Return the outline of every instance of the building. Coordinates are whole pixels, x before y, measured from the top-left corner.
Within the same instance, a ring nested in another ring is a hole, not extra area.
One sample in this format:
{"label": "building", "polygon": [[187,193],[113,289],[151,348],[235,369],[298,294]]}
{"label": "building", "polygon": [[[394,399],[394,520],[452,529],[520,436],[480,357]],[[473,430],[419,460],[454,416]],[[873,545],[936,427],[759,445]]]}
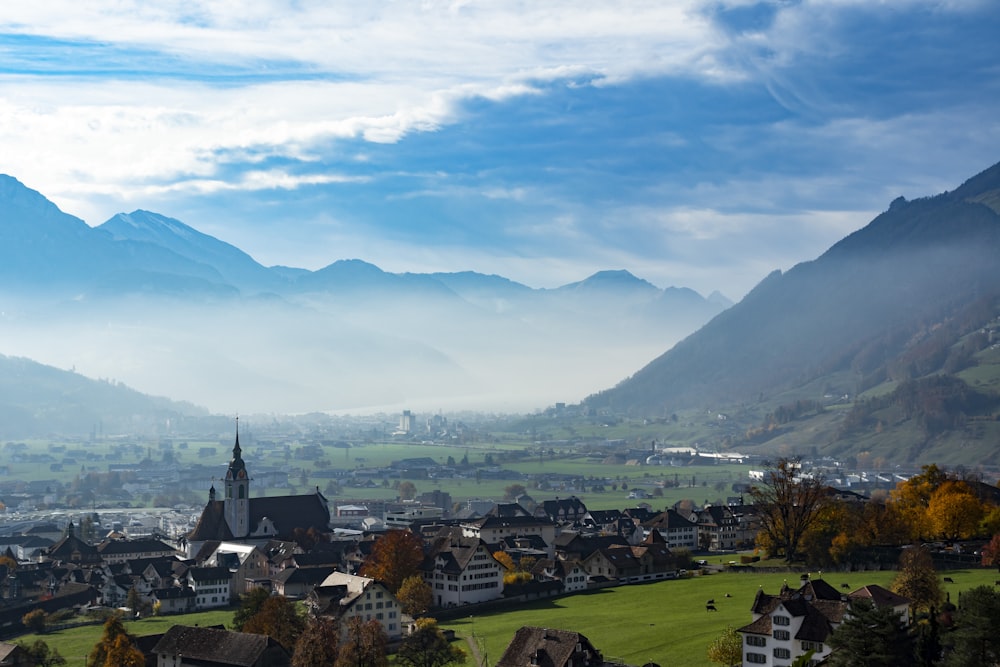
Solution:
{"label": "building", "polygon": [[479,538],[462,535],[462,530],[445,527],[433,538],[425,551],[425,557],[420,569],[423,577],[433,591],[433,603],[439,607],[453,607],[501,598],[503,593],[505,568],[493,556],[486,542]]}
{"label": "building", "polygon": [[217,540],[262,545],[273,539],[290,540],[294,538],[297,530],[313,530],[323,533],[330,531],[330,511],[327,500],[318,489],[312,494],[251,498],[251,479],[243,459],[237,432],[231,460],[224,479],[223,500],[217,499],[215,485],[211,487],[208,501],[194,529],[187,537],[189,559],[193,557],[207,541]]}
{"label": "building", "polygon": [[600,667],[605,664],[601,654],[586,637],[579,633],[570,631],[524,626],[518,630],[498,662],[496,667]]}
{"label": "building", "polygon": [[402,637],[402,612],[399,601],[395,597],[382,583],[370,578],[338,572],[333,572],[327,576],[317,588],[310,595],[310,604],[318,615],[328,615],[340,620],[342,631],[346,632],[348,623],[353,617],[365,622],[375,620],[379,622],[391,642]]}
{"label": "building", "polygon": [[243,633],[214,628],[176,625],[168,629],[152,649],[158,667],[287,667],[290,663],[290,655],[277,642],[266,635]]}
{"label": "building", "polygon": [[849,604],[852,599],[868,598],[877,606],[892,606],[905,622],[909,621],[909,600],[876,585],[866,586],[848,595],[843,595],[824,580],[804,580],[799,589],[793,591],[785,584],[777,595],[770,595],[758,590],[751,608],[752,622],[736,631],[743,637],[743,666],[763,665],[772,666],[787,665],[800,656],[813,650],[813,663],[819,663],[829,656],[832,650],[828,638],[849,612]]}

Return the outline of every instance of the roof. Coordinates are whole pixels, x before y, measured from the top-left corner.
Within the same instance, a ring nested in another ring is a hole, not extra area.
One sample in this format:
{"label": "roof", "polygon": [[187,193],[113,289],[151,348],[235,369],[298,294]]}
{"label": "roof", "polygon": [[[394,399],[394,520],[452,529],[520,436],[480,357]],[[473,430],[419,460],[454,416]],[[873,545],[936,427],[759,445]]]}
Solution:
{"label": "roof", "polygon": [[582,645],[597,656],[596,664],[601,664],[600,655],[586,637],[577,632],[526,626],[518,630],[498,662],[496,667],[526,667],[532,665],[538,667],[561,667],[571,664],[578,645]]}
{"label": "roof", "polygon": [[[254,533],[263,519],[267,518],[273,523],[277,532],[276,539],[288,540],[294,537],[295,528],[307,529],[312,528],[325,532],[329,529],[330,513],[324,497],[318,493],[311,494],[249,498],[250,534]],[[210,500],[206,505],[195,528],[188,536],[188,541],[206,541],[211,540],[230,541],[235,538],[226,522],[224,514],[225,500]]]}
{"label": "roof", "polygon": [[268,649],[280,649],[279,645],[272,639],[265,635],[236,632],[212,628],[175,625],[167,630],[153,649],[153,653],[165,655],[183,655],[185,659],[201,663],[251,667]]}
{"label": "roof", "polygon": [[460,529],[448,528],[443,528],[431,542],[425,551],[425,558],[419,569],[423,571],[435,571],[437,559],[443,560],[443,564],[440,569],[445,573],[460,574],[465,570],[473,557],[481,547],[488,553],[490,552],[483,540],[479,538],[462,536]]}
{"label": "roof", "polygon": [[196,582],[216,580],[228,580],[232,578],[232,573],[227,567],[193,567],[188,570],[187,574]]}
{"label": "roof", "polygon": [[911,599],[896,594],[878,585],[872,584],[863,587],[849,594],[848,598],[851,600],[862,599],[870,599],[875,606],[882,607],[890,606],[894,607],[911,604]]}
{"label": "roof", "polygon": [[166,544],[160,540],[154,539],[138,539],[136,540],[107,540],[98,545],[97,550],[103,555],[123,555],[153,552],[172,552],[177,551],[171,546]]}

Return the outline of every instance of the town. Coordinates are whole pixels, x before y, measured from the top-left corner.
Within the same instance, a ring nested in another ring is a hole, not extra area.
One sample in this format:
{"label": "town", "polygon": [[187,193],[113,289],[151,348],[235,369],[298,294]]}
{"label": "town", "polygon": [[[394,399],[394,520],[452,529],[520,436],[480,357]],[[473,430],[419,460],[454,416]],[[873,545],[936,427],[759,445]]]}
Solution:
{"label": "town", "polygon": [[[537,601],[654,582],[698,582],[754,570],[763,558],[784,557],[789,566],[826,566],[828,571],[895,570],[915,538],[940,539],[916,547],[935,570],[975,569],[992,562],[991,533],[1000,533],[1000,490],[994,485],[929,467],[915,474],[842,471],[840,464],[785,459],[752,467],[725,488],[726,499],[700,504],[682,501],[657,511],[649,501],[672,475],[660,474],[620,482],[621,495],[633,504],[609,509],[605,497],[616,480],[549,475],[547,497],[537,501],[528,494],[525,482],[540,490],[540,481],[497,465],[504,452],[487,453],[478,467],[449,456],[442,466],[432,457],[409,457],[382,467],[356,461],[355,474],[325,466],[314,468],[311,477],[331,472],[329,490],[358,494],[331,498],[317,485],[286,496],[265,492],[286,484],[278,471],[257,470],[255,459],[241,446],[238,428],[223,475],[207,461],[224,453],[223,447],[200,447],[196,467],[166,466],[180,450],[163,448],[158,466],[107,463],[106,476],[118,476],[112,492],[49,481],[6,485],[4,527],[0,540],[4,578],[0,638],[9,641],[26,632],[49,631],[106,618],[177,617],[177,629],[133,641],[147,664],[224,664],[217,652],[246,651],[248,665],[291,664],[296,641],[260,641],[240,623],[221,628],[184,628],[184,615],[277,599],[297,605],[312,622],[333,621],[342,644],[355,625],[368,623],[385,650],[404,651],[409,637],[440,633],[449,623],[476,615],[512,611]],[[745,599],[745,623],[730,637],[730,663],[782,665],[807,653],[815,663],[834,655],[834,631],[849,618],[854,603],[892,609],[906,633],[943,601],[940,590],[908,598],[870,580],[849,589],[804,572],[799,583]],[[649,451],[624,448],[621,457],[641,460],[643,468],[673,468],[683,462],[684,476],[747,456],[654,448]],[[115,508],[137,490],[149,497],[183,490],[182,477],[212,478],[201,510]],[[526,646],[557,656],[573,628],[525,629],[512,638],[500,665],[524,665]],[[469,481],[496,478],[506,491],[501,500],[469,499],[459,503],[439,488],[419,495],[411,478],[442,484],[458,475]],[[98,477],[87,449],[56,446],[44,457],[51,470],[77,465],[85,476]],[[921,506],[961,506],[961,516],[940,512],[932,532],[921,523],[918,536],[902,518],[894,524],[890,517]],[[571,650],[557,665],[580,665],[603,659],[601,649],[577,632],[569,646],[585,646],[585,657]],[[790,506],[823,519],[822,531],[805,514],[799,527],[775,519],[774,509]],[[405,411],[395,436],[409,442],[413,416]],[[363,499],[364,488],[395,491],[394,500]],[[13,445],[11,462],[36,462],[26,446]],[[591,509],[575,492],[588,490],[603,506]],[[711,594],[703,610],[716,613],[723,602]],[[11,651],[24,653],[22,664],[31,664],[27,648],[8,642]],[[569,495],[551,495],[552,485],[568,483]],[[305,447],[310,456],[322,458],[322,447]],[[199,655],[179,645],[206,647]],[[685,490],[702,492],[695,478]],[[153,458],[135,445],[131,454]],[[875,524],[880,534],[863,539]],[[454,649],[441,659],[459,660]],[[374,482],[397,477],[395,484]]]}

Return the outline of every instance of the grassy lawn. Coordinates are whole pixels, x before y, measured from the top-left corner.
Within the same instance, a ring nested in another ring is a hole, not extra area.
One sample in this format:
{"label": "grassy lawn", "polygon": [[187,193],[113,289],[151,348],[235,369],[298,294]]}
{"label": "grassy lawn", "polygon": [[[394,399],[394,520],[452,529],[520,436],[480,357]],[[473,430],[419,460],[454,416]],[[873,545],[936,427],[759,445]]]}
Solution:
{"label": "grassy lawn", "polygon": [[[85,667],[86,657],[103,634],[103,625],[88,625],[56,631],[40,635],[30,634],[6,641],[29,644],[37,639],[42,639],[52,648],[56,648],[67,661],[67,667]],[[232,620],[234,608],[227,608],[183,615],[152,617],[126,622],[126,626],[129,632],[136,636],[143,636],[163,633],[174,625],[198,625],[203,626],[224,625],[228,628]]]}
{"label": "grassy lawn", "polygon": [[[475,635],[490,664],[495,664],[518,628],[528,625],[582,632],[608,658],[619,659],[629,664],[640,665],[650,661],[663,665],[712,666],[706,655],[708,645],[729,625],[740,627],[751,622],[749,610],[757,590],[762,587],[767,593],[777,593],[785,580],[792,587],[799,587],[799,575],[793,573],[767,574],[719,573],[679,580],[614,588],[534,603],[520,610],[491,613],[442,623],[463,636]],[[889,585],[895,573],[886,571],[816,575],[839,589],[846,583],[853,590],[868,584]],[[943,585],[953,602],[957,602],[958,592],[983,584],[992,585],[997,576],[995,570],[966,570],[946,573],[956,583]],[[715,599],[716,612],[705,611],[707,599]]]}

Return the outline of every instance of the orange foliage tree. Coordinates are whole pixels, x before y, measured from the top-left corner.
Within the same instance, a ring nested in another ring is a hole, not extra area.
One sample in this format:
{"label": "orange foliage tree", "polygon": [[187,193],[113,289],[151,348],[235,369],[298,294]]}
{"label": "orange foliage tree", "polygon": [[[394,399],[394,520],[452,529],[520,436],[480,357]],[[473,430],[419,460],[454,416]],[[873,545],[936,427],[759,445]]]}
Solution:
{"label": "orange foliage tree", "polygon": [[957,480],[949,480],[938,487],[931,496],[928,503],[926,514],[930,529],[935,537],[951,540],[966,539],[977,534],[980,521],[984,514],[984,506],[967,483]]}
{"label": "orange foliage tree", "polygon": [[371,552],[360,568],[359,574],[379,581],[388,587],[393,594],[397,593],[404,580],[419,573],[419,567],[424,557],[422,540],[418,535],[407,530],[389,530],[373,544]]}

